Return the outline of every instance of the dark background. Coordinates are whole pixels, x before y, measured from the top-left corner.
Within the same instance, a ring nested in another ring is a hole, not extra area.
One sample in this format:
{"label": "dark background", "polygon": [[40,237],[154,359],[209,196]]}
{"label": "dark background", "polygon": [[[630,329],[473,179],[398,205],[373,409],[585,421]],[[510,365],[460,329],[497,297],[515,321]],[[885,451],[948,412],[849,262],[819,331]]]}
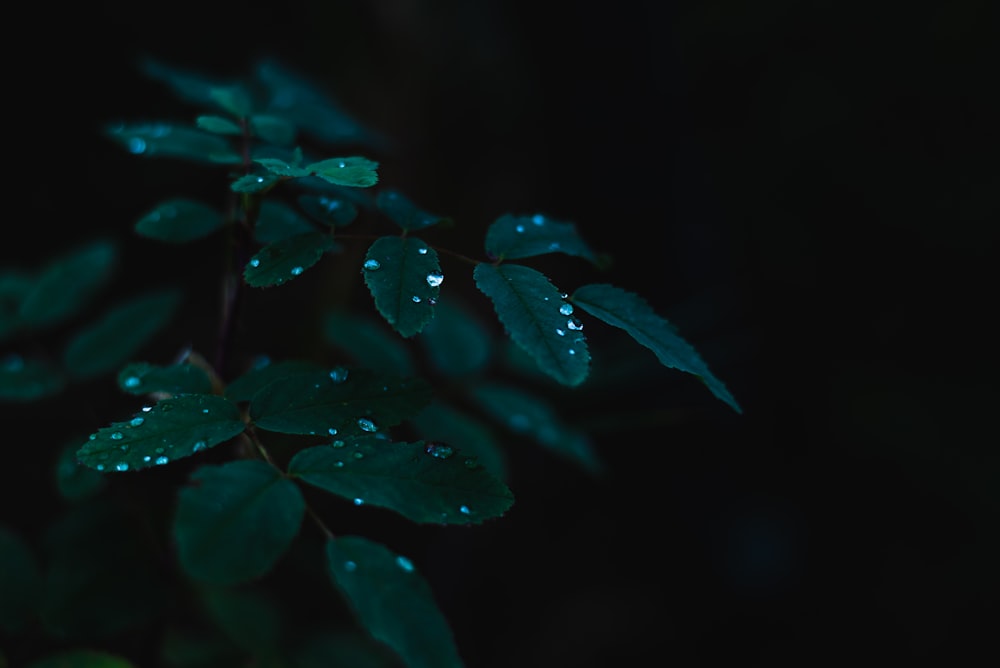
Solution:
{"label": "dark background", "polygon": [[[617,260],[605,277],[571,258],[551,265],[561,288],[605,280],[642,294],[692,342],[745,408],[737,416],[690,377],[657,367],[654,356],[631,388],[585,391],[574,417],[591,424],[610,473],[599,482],[524,443],[511,448],[515,506],[508,517],[485,527],[405,532],[399,539],[429,580],[469,667],[774,664],[814,665],[851,660],[967,665],[978,650],[996,653],[1000,496],[994,315],[998,231],[996,16],[988,0],[944,3],[737,2],[617,3],[462,1],[292,2],[266,6],[110,3],[51,12],[28,8],[8,29],[26,31],[31,48],[7,57],[8,206],[4,264],[27,264],[99,231],[127,237],[137,215],[166,190],[187,187],[184,174],[127,156],[98,133],[105,121],[191,114],[134,67],[142,54],[208,74],[241,75],[261,56],[274,56],[323,83],[346,108],[393,143],[380,159],[380,180],[459,222],[446,246],[479,257],[484,227],[500,214],[544,212],[578,224],[587,240]],[[183,251],[147,258],[151,246],[133,241],[137,254],[125,267],[183,276]],[[66,408],[68,420],[97,419],[101,408],[84,402]],[[595,368],[621,362],[595,353]],[[453,270],[447,287],[463,283]]]}

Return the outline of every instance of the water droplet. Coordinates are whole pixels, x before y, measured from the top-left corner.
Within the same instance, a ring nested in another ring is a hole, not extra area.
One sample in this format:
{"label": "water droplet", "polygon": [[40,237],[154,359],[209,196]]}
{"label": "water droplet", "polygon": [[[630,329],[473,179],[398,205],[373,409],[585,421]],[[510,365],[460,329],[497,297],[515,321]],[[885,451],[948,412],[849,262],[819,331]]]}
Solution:
{"label": "water droplet", "polygon": [[377,427],[374,422],[368,419],[364,418],[360,418],[357,422],[359,427],[364,431],[369,432],[373,432],[377,431]]}
{"label": "water droplet", "polygon": [[364,503],[363,499],[359,498],[354,498],[353,502],[355,506],[360,506]]}
{"label": "water droplet", "polygon": [[443,274],[436,272],[432,272],[427,275],[426,278],[427,283],[432,287],[436,287],[440,286],[443,282],[444,278]]}
{"label": "water droplet", "polygon": [[128,145],[128,150],[133,154],[141,154],[146,151],[147,146],[146,141],[138,137],[134,137],[129,140]]}
{"label": "water droplet", "polygon": [[164,452],[164,448],[162,447],[158,447],[153,451],[157,454],[160,454]]}
{"label": "water droplet", "polygon": [[302,266],[296,266],[291,269],[290,272],[293,276],[297,276],[302,274],[304,270]]}
{"label": "water droplet", "polygon": [[257,183],[263,183],[265,179],[263,177],[259,176],[256,178]]}
{"label": "water droplet", "polygon": [[377,270],[382,266],[377,260],[369,259],[364,262],[363,267],[364,269],[372,271]]}
{"label": "water droplet", "polygon": [[421,302],[421,298],[419,296],[415,295],[411,298],[414,303],[419,303]]}
{"label": "water droplet", "polygon": [[572,314],[575,308],[569,303],[565,303],[560,306],[559,312],[563,315],[568,316]]}
{"label": "water droplet", "polygon": [[148,412],[152,410],[152,406],[145,406],[141,408],[142,412]]}
{"label": "water droplet", "polygon": [[363,459],[364,455],[361,451],[356,451],[351,454],[353,458],[358,460]]}
{"label": "water droplet", "polygon": [[123,384],[127,388],[133,388],[138,386],[141,382],[140,378],[132,376],[125,379]]}
{"label": "water droplet", "polygon": [[164,465],[168,463],[169,459],[165,456],[160,456],[155,460],[155,464],[158,465]]}
{"label": "water droplet", "polygon": [[151,456],[148,455],[143,457],[143,461],[146,462],[152,461],[151,460]]}
{"label": "water droplet", "polygon": [[140,417],[135,417],[130,421],[130,425],[134,427],[137,427],[144,423],[144,418]]}
{"label": "water droplet", "polygon": [[477,468],[478,464],[477,459],[470,457],[465,459],[463,463],[467,469],[473,469]]}
{"label": "water droplet", "polygon": [[418,253],[421,255],[426,255],[428,251],[429,250],[425,247],[422,247],[418,249]]}
{"label": "water droplet", "polygon": [[548,246],[548,250],[552,251],[556,251],[560,248],[560,244],[558,242],[552,241],[554,242],[550,242]]}
{"label": "water droplet", "polygon": [[209,413],[209,409],[207,408],[203,408],[201,412],[204,414],[208,414]]}
{"label": "water droplet", "polygon": [[545,221],[544,216],[540,214],[535,214],[532,219],[533,224],[537,226],[541,226]]}
{"label": "water droplet", "polygon": [[515,229],[516,229],[516,232],[521,233],[525,232],[525,228],[522,224],[518,224]]}
{"label": "water droplet", "polygon": [[344,462],[339,460],[334,463],[334,465],[335,467],[340,468],[344,466]]}
{"label": "water droplet", "polygon": [[120,440],[123,438],[123,434],[120,432],[113,432],[109,437],[113,440]]}
{"label": "water droplet", "polygon": [[345,443],[343,440],[337,439],[337,440],[332,441],[331,446],[335,448],[340,448],[344,447]]}
{"label": "water droplet", "polygon": [[194,452],[198,452],[206,449],[207,445],[206,441],[202,440],[198,440],[193,446],[192,451]]}
{"label": "water droplet", "polygon": [[459,507],[459,512],[466,515],[472,514],[468,506],[463,505]]}
{"label": "water droplet", "polygon": [[336,435],[338,431],[336,428],[331,427],[331,428],[328,429],[328,433],[331,435]]}
{"label": "water droplet", "polygon": [[104,466],[100,464],[99,464],[95,467],[97,471],[102,471],[104,470]]}
{"label": "water droplet", "polygon": [[438,303],[436,298],[431,297],[427,299],[427,303],[430,305],[434,306]]}
{"label": "water droplet", "polygon": [[454,454],[454,450],[452,447],[442,443],[436,442],[426,443],[425,452],[426,453],[436,458],[446,459]]}
{"label": "water droplet", "polygon": [[555,331],[559,336],[563,336],[565,335],[565,331],[561,329],[557,328]]}
{"label": "water droplet", "polygon": [[402,569],[407,572],[414,572],[414,566],[412,562],[404,556],[400,555],[396,559],[397,565]]}
{"label": "water droplet", "polygon": [[[341,365],[331,370],[329,374],[330,379],[335,383],[344,383],[348,378],[349,374],[349,370]],[[334,431],[330,433],[335,433],[335,429]]]}
{"label": "water droplet", "polygon": [[571,355],[575,355],[576,353],[577,352],[573,349],[568,349],[568,354]]}
{"label": "water droplet", "polygon": [[574,320],[568,320],[567,323],[567,329],[578,331],[583,329],[583,325],[578,322]]}
{"label": "water droplet", "polygon": [[249,265],[254,268],[259,267],[261,261],[257,258],[253,258],[249,261]]}
{"label": "water droplet", "polygon": [[560,296],[563,299],[567,299],[568,297],[568,293],[561,293]]}
{"label": "water droplet", "polygon": [[130,466],[126,463],[122,462],[115,465],[115,469],[118,471],[127,471],[129,467]]}
{"label": "water droplet", "polygon": [[356,562],[350,561],[346,561],[344,564],[344,569],[349,572],[352,572],[356,570],[357,566]]}
{"label": "water droplet", "polygon": [[94,440],[97,438],[97,434],[95,433],[93,433],[89,435],[89,440]]}
{"label": "water droplet", "polygon": [[346,167],[346,163],[344,161],[340,161],[338,165],[339,168],[344,168]]}

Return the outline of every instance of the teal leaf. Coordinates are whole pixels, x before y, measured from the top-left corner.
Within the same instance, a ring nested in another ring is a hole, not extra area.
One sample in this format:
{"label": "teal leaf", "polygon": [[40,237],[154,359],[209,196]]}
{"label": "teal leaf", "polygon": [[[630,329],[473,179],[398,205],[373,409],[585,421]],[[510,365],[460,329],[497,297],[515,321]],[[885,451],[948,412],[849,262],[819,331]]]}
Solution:
{"label": "teal leaf", "polygon": [[306,165],[304,169],[311,174],[335,185],[355,187],[369,187],[375,185],[378,181],[377,169],[380,163],[359,156],[348,156],[328,159]]}
{"label": "teal leaf", "polygon": [[491,299],[498,317],[512,340],[527,352],[544,372],[564,385],[577,386],[588,376],[590,356],[580,323],[572,316],[571,308],[545,275],[529,267],[513,264],[494,265],[481,263],[473,270],[477,288]]}
{"label": "teal leaf", "polygon": [[418,378],[405,378],[364,369],[337,367],[330,371],[299,374],[274,381],[257,392],[250,402],[250,416],[257,427],[270,431],[293,434],[336,434],[340,438],[394,426],[423,409],[431,399],[431,391],[427,383]]}
{"label": "teal leaf", "polygon": [[333,583],[347,600],[360,624],[377,640],[385,644],[398,654],[408,668],[459,668],[463,666],[447,621],[437,606],[429,586],[407,557],[396,554],[383,545],[360,536],[344,536],[328,541],[326,549],[327,563]]}
{"label": "teal leaf", "polygon": [[243,118],[249,115],[253,108],[252,98],[248,90],[239,84],[217,85],[211,87],[208,92],[210,99],[223,109],[238,118]]}
{"label": "teal leaf", "polygon": [[492,429],[482,421],[446,403],[435,401],[410,420],[418,434],[426,441],[439,441],[454,445],[466,458],[471,457],[488,471],[501,480],[506,480],[508,476],[507,459]]}
{"label": "teal leaf", "polygon": [[55,395],[62,391],[66,385],[66,380],[61,371],[45,359],[27,359],[12,354],[0,361],[0,401],[29,402]]}
{"label": "teal leaf", "polygon": [[382,320],[344,311],[329,312],[324,320],[324,337],[332,345],[350,357],[360,366],[377,371],[402,375],[414,375],[415,367],[410,351],[399,337],[395,336]]}
{"label": "teal leaf", "polygon": [[206,105],[217,106],[238,117],[246,115],[246,105],[250,95],[245,92],[234,92],[240,85],[236,83],[210,79],[200,74],[174,67],[150,58],[145,58],[140,65],[143,72],[147,77],[167,85],[178,98],[192,104],[202,106]]}
{"label": "teal leaf", "polygon": [[23,327],[36,329],[61,323],[86,308],[95,294],[107,284],[117,266],[118,258],[118,247],[114,242],[107,240],[98,240],[75,248],[47,262],[20,303],[19,319]]}
{"label": "teal leaf", "polygon": [[258,174],[247,174],[234,181],[231,185],[231,190],[239,193],[254,194],[264,192],[268,190],[281,181],[281,177],[271,174],[264,175]]}
{"label": "teal leaf", "polygon": [[239,164],[242,159],[240,155],[224,137],[193,128],[161,122],[151,123],[122,124],[108,127],[106,131],[110,138],[124,147],[128,152],[145,157],[165,157],[204,163],[221,164]]}
{"label": "teal leaf", "polygon": [[76,502],[91,497],[106,485],[108,479],[100,473],[90,468],[80,465],[77,461],[76,454],[79,447],[79,442],[73,442],[64,447],[61,451],[56,464],[55,479],[58,492],[66,500]]}
{"label": "teal leaf", "polygon": [[423,229],[441,223],[450,223],[452,219],[423,211],[406,196],[395,190],[383,190],[376,195],[376,206],[396,224],[403,229],[411,231]]}
{"label": "teal leaf", "polygon": [[203,115],[196,118],[196,126],[201,129],[211,133],[225,135],[241,135],[243,131],[239,124],[227,118],[211,115]]}
{"label": "teal leaf", "polygon": [[260,243],[267,244],[286,239],[297,235],[315,231],[314,226],[307,220],[287,204],[276,200],[264,200],[260,206],[257,220],[254,227],[254,239]]}
{"label": "teal leaf", "polygon": [[490,333],[479,319],[464,305],[449,298],[439,302],[436,308],[434,319],[428,323],[417,339],[422,345],[431,363],[438,372],[446,376],[459,376],[471,374],[483,370],[489,361],[492,351],[493,341]]}
{"label": "teal leaf", "polygon": [[246,426],[236,405],[227,399],[215,395],[189,394],[162,400],[151,407],[135,414],[131,419],[114,423],[95,432],[78,450],[77,457],[80,464],[104,472],[133,471],[166,464],[180,458],[187,457],[229,440],[242,432]]}
{"label": "teal leaf", "polygon": [[207,237],[223,226],[224,220],[222,214],[206,204],[191,199],[181,198],[174,198],[161,203],[141,217],[135,225],[135,232],[141,236],[160,241],[171,243],[184,243]]}
{"label": "teal leaf", "polygon": [[10,634],[18,633],[25,627],[34,613],[40,584],[40,573],[34,556],[28,545],[21,536],[5,526],[0,525],[0,630]]}
{"label": "teal leaf", "polygon": [[244,278],[250,287],[262,287],[279,286],[300,275],[318,262],[324,253],[335,249],[335,244],[329,235],[316,231],[310,231],[273,242],[267,245],[251,258],[244,271]]}
{"label": "teal leaf", "polygon": [[293,123],[279,116],[264,114],[253,114],[249,119],[252,132],[265,141],[282,146],[289,146],[296,140],[297,128]]}
{"label": "teal leaf", "polygon": [[181,293],[171,289],[164,289],[122,301],[108,310],[98,319],[71,339],[64,352],[63,361],[68,372],[74,377],[80,379],[90,378],[119,368],[145,345],[172,318],[182,299]]}
{"label": "teal leaf", "polygon": [[264,365],[252,368],[231,382],[226,388],[224,393],[227,398],[235,402],[243,402],[251,400],[254,394],[265,386],[274,381],[302,373],[318,372],[322,369],[318,363],[305,360],[283,360],[272,363],[268,362]]}
{"label": "teal leaf", "polygon": [[410,337],[420,332],[434,316],[434,309],[444,277],[441,271],[436,251],[420,239],[412,237],[381,237],[369,246],[363,265],[364,280],[374,299],[376,308],[389,324],[403,337]]}
{"label": "teal leaf", "polygon": [[465,453],[444,442],[390,442],[370,435],[300,450],[289,463],[288,474],[314,486],[352,501],[357,505],[366,505],[389,509],[417,523],[452,524],[477,524],[503,515],[513,504],[513,495],[505,485]]}
{"label": "teal leaf", "polygon": [[299,196],[298,202],[300,207],[315,220],[328,226],[345,226],[356,220],[358,213],[357,207],[348,199],[325,195],[307,195]]}
{"label": "teal leaf", "polygon": [[515,433],[526,436],[556,455],[575,463],[592,474],[600,473],[603,467],[586,433],[562,422],[554,409],[543,397],[516,387],[495,383],[480,383],[470,389],[471,396],[480,406],[482,410]]}
{"label": "teal leaf", "polygon": [[316,632],[297,643],[293,651],[293,668],[328,668],[332,666],[348,666],[352,668],[401,668],[400,660],[387,646],[377,641],[364,631],[346,630],[324,631]]}
{"label": "teal leaf", "polygon": [[698,376],[715,396],[727,404],[738,413],[743,413],[741,408],[726,387],[711,371],[693,347],[679,335],[671,323],[654,312],[646,300],[632,292],[607,284],[593,284],[580,287],[574,292],[571,301],[585,311],[606,323],[622,329],[639,343],[653,351],[662,365]]}
{"label": "teal leaf", "polygon": [[289,164],[283,160],[276,158],[256,158],[254,161],[262,166],[270,172],[280,177],[298,178],[311,175],[309,170],[296,165]]}
{"label": "teal leaf", "polygon": [[489,226],[485,240],[485,250],[490,257],[501,259],[511,259],[531,257],[551,253],[560,253],[582,257],[592,262],[597,262],[597,257],[580,236],[574,223],[560,222],[539,214],[531,216],[514,216],[506,213]]}
{"label": "teal leaf", "polygon": [[26,668],[134,668],[134,664],[122,656],[96,650],[86,649],[74,649],[60,651],[29,663]]}
{"label": "teal leaf", "polygon": [[212,380],[204,369],[189,363],[184,363],[162,366],[144,362],[134,362],[125,366],[118,374],[117,380],[119,388],[130,394],[137,395],[156,393],[181,394],[208,394],[212,392]]}
{"label": "teal leaf", "polygon": [[260,591],[252,589],[244,589],[211,587],[201,591],[201,601],[208,615],[218,628],[238,647],[259,660],[275,658],[278,654],[279,644],[282,632],[282,618],[272,601]]}
{"label": "teal leaf", "polygon": [[179,561],[185,573],[195,580],[217,584],[235,584],[261,577],[275,565],[298,533],[305,508],[305,503],[296,485],[271,466],[259,460],[237,460],[221,465],[202,466],[191,475],[191,484],[180,490],[173,526]]}

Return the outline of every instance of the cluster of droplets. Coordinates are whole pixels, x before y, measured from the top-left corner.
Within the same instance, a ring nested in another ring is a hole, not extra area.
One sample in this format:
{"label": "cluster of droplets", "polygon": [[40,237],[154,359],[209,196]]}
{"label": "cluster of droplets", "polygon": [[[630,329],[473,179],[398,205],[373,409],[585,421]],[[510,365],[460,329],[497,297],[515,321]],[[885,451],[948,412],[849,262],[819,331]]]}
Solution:
{"label": "cluster of droplets", "polygon": [[452,447],[440,442],[430,442],[425,445],[425,453],[433,457],[440,459],[446,459],[450,457],[454,454],[454,450]]}

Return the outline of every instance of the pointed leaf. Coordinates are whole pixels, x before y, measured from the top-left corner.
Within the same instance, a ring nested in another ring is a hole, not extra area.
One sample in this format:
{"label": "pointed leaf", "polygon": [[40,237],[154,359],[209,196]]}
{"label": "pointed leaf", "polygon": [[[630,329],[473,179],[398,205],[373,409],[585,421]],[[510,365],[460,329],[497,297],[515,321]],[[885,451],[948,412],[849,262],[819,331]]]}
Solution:
{"label": "pointed leaf", "polygon": [[269,431],[294,434],[337,434],[338,438],[390,427],[419,412],[431,400],[431,388],[419,378],[405,378],[364,369],[347,369],[339,367],[329,372],[304,373],[274,381],[255,393],[250,404],[250,415],[256,426]]}
{"label": "pointed leaf", "polygon": [[298,532],[305,507],[304,501],[296,485],[272,467],[260,460],[239,460],[216,466],[202,466],[191,475],[191,485],[180,490],[173,528],[180,563],[184,571],[193,579],[218,584],[234,584],[257,578],[270,570],[284,553]]}
{"label": "pointed leaf", "polygon": [[453,221],[449,218],[429,213],[419,208],[406,196],[395,190],[383,190],[376,195],[376,206],[395,223],[404,230],[420,230],[441,223],[449,223]]}
{"label": "pointed leaf", "polygon": [[478,419],[445,403],[435,400],[410,421],[423,439],[429,441],[438,441],[451,444],[461,451],[464,455],[472,457],[500,480],[506,480],[508,476],[506,456],[490,427]]}
{"label": "pointed leaf", "polygon": [[310,216],[319,222],[329,226],[345,226],[357,219],[358,211],[355,205],[348,199],[324,195],[301,195],[298,200],[299,206]]}
{"label": "pointed leaf", "polygon": [[373,370],[407,376],[414,374],[415,367],[409,350],[401,339],[385,326],[384,321],[348,312],[336,311],[327,314],[324,323],[324,335],[327,341],[345,353],[359,365]]}
{"label": "pointed leaf", "polygon": [[69,501],[79,501],[91,497],[107,484],[107,478],[97,471],[79,464],[76,455],[80,443],[76,441],[69,444],[63,448],[57,461],[55,478],[58,491],[63,498]]}
{"label": "pointed leaf", "polygon": [[239,118],[243,118],[249,115],[253,109],[253,105],[249,91],[239,84],[231,84],[227,85],[214,85],[208,92],[210,98],[224,110]]}
{"label": "pointed leaf", "polygon": [[203,115],[196,118],[196,125],[198,128],[212,133],[226,135],[242,135],[242,129],[239,124],[227,118],[213,115]]}
{"label": "pointed leaf", "polygon": [[437,305],[434,319],[429,322],[418,339],[426,351],[431,362],[437,371],[446,376],[458,376],[474,373],[483,369],[489,361],[492,350],[493,342],[489,331],[467,307],[449,298],[442,301]]}
{"label": "pointed leaf", "polygon": [[100,651],[85,649],[76,649],[74,650],[66,650],[58,652],[32,662],[25,668],[134,668],[134,664],[125,658],[120,656]]}
{"label": "pointed leaf", "polygon": [[229,440],[242,432],[246,426],[236,405],[224,398],[215,395],[189,394],[162,400],[147,410],[143,409],[129,420],[114,423],[97,431],[82,445],[77,453],[78,463],[101,471],[133,471],[166,464],[180,458],[189,456]]}
{"label": "pointed leaf", "polygon": [[429,586],[407,558],[392,552],[385,546],[360,536],[344,536],[327,542],[327,563],[334,585],[346,598],[362,626],[376,639],[392,648],[402,659],[408,668],[461,668],[463,664],[459,656],[448,624],[435,602]]}
{"label": "pointed leaf", "polygon": [[119,368],[136,353],[169,321],[180,304],[182,296],[177,290],[161,290],[122,301],[107,311],[95,322],[77,334],[69,343],[64,353],[63,360],[67,370],[74,377],[80,379],[90,378]]}
{"label": "pointed leaf", "polygon": [[365,282],[374,299],[377,310],[402,337],[409,337],[419,333],[433,317],[434,309],[444,277],[441,271],[436,251],[421,240],[413,237],[380,237],[369,248],[363,265]]}
{"label": "pointed leaf", "polygon": [[573,294],[571,301],[590,314],[608,324],[622,329],[639,343],[653,351],[662,365],[697,375],[715,396],[730,406],[738,413],[742,413],[742,409],[722,382],[712,374],[707,365],[691,345],[681,337],[668,321],[656,314],[645,299],[629,291],[607,284],[592,284],[580,287]]}
{"label": "pointed leaf", "polygon": [[34,556],[28,545],[21,536],[5,526],[0,525],[0,630],[12,634],[20,632],[34,613],[40,584],[40,573]]}
{"label": "pointed leaf", "polygon": [[54,325],[64,321],[87,307],[95,294],[108,283],[117,265],[119,248],[112,241],[100,240],[76,248],[49,261],[42,269],[40,274],[20,303],[19,318],[23,327],[38,328]]}
{"label": "pointed leaf", "polygon": [[575,225],[571,223],[559,222],[539,214],[531,216],[514,216],[506,213],[488,227],[484,248],[491,258],[510,259],[530,257],[551,253],[561,253],[582,257],[593,262],[597,261],[596,256],[580,237]]}
{"label": "pointed leaf", "polygon": [[115,125],[107,128],[107,135],[132,154],[147,157],[165,157],[204,163],[221,164],[238,164],[243,160],[224,137],[193,128],[161,122],[162,123],[144,123]]}
{"label": "pointed leaf", "polygon": [[333,240],[326,234],[316,231],[311,231],[270,243],[253,256],[244,270],[244,278],[250,287],[261,287],[278,286],[300,275],[319,261],[323,254],[336,248]]}
{"label": "pointed leaf", "polygon": [[135,395],[142,395],[160,392],[172,394],[208,394],[212,392],[212,381],[204,369],[189,363],[184,363],[165,366],[156,365],[145,362],[135,362],[129,364],[120,371],[117,379],[119,388],[128,393]]}
{"label": "pointed leaf", "polygon": [[380,163],[359,156],[348,156],[328,159],[306,165],[304,169],[314,175],[335,185],[357,187],[369,187],[375,185],[378,181],[377,169]]}
{"label": "pointed leaf", "polygon": [[183,198],[174,198],[161,203],[140,218],[135,225],[136,233],[147,238],[170,243],[185,243],[206,237],[222,227],[224,220],[223,215],[211,207],[195,200]]}
{"label": "pointed leaf", "polygon": [[240,193],[245,193],[249,194],[260,193],[268,190],[281,181],[281,177],[274,174],[261,174],[251,173],[243,176],[234,181],[230,186],[232,191]]}
{"label": "pointed leaf", "polygon": [[258,366],[248,371],[228,385],[225,390],[225,396],[232,401],[237,402],[250,401],[254,394],[262,388],[272,382],[284,378],[302,373],[307,373],[321,371],[322,367],[315,362],[304,360],[285,360]]}
{"label": "pointed leaf", "polygon": [[292,208],[282,202],[274,200],[266,200],[261,203],[257,221],[254,227],[254,237],[259,243],[267,244],[310,232],[316,231],[312,224]]}
{"label": "pointed leaf", "polygon": [[258,158],[253,161],[263,166],[270,172],[278,176],[296,178],[309,176],[311,171],[296,165],[289,164],[283,160],[275,158]]}
{"label": "pointed leaf", "polygon": [[265,141],[283,146],[289,146],[296,140],[297,128],[293,123],[279,116],[264,114],[255,114],[250,117],[250,126],[254,134]]}
{"label": "pointed leaf", "polygon": [[513,264],[492,265],[481,263],[473,270],[477,288],[492,300],[499,319],[506,329],[511,339],[534,358],[540,369],[564,385],[578,386],[588,376],[590,356],[580,325],[572,316],[563,297],[544,274],[525,266]]}
{"label": "pointed leaf", "polygon": [[0,401],[28,402],[55,395],[62,391],[67,383],[59,369],[44,359],[25,359],[17,355],[9,355],[0,362]]}
{"label": "pointed leaf", "polygon": [[549,403],[542,397],[515,387],[492,383],[481,383],[472,388],[471,394],[485,412],[516,433],[527,435],[539,444],[559,456],[574,462],[595,475],[602,471],[602,465],[585,432],[573,428],[563,423]]}

